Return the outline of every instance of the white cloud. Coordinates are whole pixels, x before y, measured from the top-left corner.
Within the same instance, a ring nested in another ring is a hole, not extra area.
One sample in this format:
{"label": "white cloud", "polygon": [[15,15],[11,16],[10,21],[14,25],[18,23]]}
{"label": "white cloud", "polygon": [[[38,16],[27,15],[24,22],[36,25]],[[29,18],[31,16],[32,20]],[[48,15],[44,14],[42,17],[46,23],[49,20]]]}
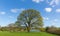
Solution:
{"label": "white cloud", "polygon": [[56,9],[56,12],[60,12],[60,9]]}
{"label": "white cloud", "polygon": [[57,22],[58,20],[59,19],[54,19],[54,22]]}
{"label": "white cloud", "polygon": [[48,3],[53,6],[54,5],[59,5],[59,0],[53,0],[50,2]]}
{"label": "white cloud", "polygon": [[50,3],[48,2],[50,1],[46,0],[47,3]]}
{"label": "white cloud", "polygon": [[53,26],[57,23],[54,22],[52,22],[52,26]]}
{"label": "white cloud", "polygon": [[52,25],[53,25],[57,24],[59,20],[58,19],[54,19],[51,21]]}
{"label": "white cloud", "polygon": [[45,8],[46,13],[47,12],[51,12],[52,10],[52,8]]}
{"label": "white cloud", "polygon": [[9,16],[9,18],[15,18],[13,16]]}
{"label": "white cloud", "polygon": [[44,20],[49,20],[49,18],[47,17],[43,17]]}
{"label": "white cloud", "polygon": [[55,7],[57,5],[52,5],[52,7]]}
{"label": "white cloud", "polygon": [[26,10],[25,9],[25,8],[21,8],[20,11]]}
{"label": "white cloud", "polygon": [[15,12],[14,13],[18,12],[19,9],[11,9],[11,12]]}
{"label": "white cloud", "polygon": [[59,21],[58,19],[54,19],[50,21],[53,23],[54,22],[55,23]]}
{"label": "white cloud", "polygon": [[34,2],[39,3],[45,1],[43,0],[31,0]]}
{"label": "white cloud", "polygon": [[26,9],[23,8],[19,9],[14,8],[16,9],[11,9],[10,11],[14,13],[20,12]]}
{"label": "white cloud", "polygon": [[1,16],[2,15],[6,14],[6,12],[0,12]]}

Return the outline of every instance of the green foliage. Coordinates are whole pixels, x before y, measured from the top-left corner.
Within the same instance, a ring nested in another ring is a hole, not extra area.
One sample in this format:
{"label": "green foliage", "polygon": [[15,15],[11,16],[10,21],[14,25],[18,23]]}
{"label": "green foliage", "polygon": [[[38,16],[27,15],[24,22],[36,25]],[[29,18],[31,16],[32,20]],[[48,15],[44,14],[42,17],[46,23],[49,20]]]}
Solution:
{"label": "green foliage", "polygon": [[39,11],[33,9],[30,9],[22,11],[22,14],[21,12],[19,16],[18,16],[17,20],[19,23],[20,24],[25,24],[26,27],[28,32],[29,32],[31,28],[33,25],[33,24],[36,25],[37,23],[37,25],[42,27],[43,25],[43,20],[41,15]]}
{"label": "green foliage", "polygon": [[49,28],[50,27],[46,27],[45,31],[47,32]]}
{"label": "green foliage", "polygon": [[41,33],[42,32],[45,32],[45,28],[40,28]]}

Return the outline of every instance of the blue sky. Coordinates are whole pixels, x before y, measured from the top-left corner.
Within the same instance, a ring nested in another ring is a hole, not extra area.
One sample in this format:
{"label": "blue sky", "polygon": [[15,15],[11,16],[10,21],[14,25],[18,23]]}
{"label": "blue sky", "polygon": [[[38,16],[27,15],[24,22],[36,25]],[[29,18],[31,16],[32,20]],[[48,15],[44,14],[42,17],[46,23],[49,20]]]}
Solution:
{"label": "blue sky", "polygon": [[5,26],[11,23],[14,23],[17,19],[17,17],[23,10],[28,9],[32,9],[30,8],[35,9],[39,11],[40,11],[41,15],[42,16],[44,20],[43,19],[44,23],[44,26],[53,26],[51,25],[58,27],[60,27],[60,5],[59,4],[60,0],[0,0],[0,24],[1,26]]}

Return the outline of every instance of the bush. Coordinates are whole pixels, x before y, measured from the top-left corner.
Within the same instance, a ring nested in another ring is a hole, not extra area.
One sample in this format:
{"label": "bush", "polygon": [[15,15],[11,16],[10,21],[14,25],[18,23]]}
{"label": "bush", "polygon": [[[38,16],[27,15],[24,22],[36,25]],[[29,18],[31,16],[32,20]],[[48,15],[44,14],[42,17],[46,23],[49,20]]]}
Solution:
{"label": "bush", "polygon": [[60,29],[54,28],[46,28],[46,32],[54,34],[56,34],[60,35]]}
{"label": "bush", "polygon": [[55,34],[59,34],[60,36],[60,30],[56,30]]}
{"label": "bush", "polygon": [[42,32],[45,32],[45,28],[40,28],[41,33]]}

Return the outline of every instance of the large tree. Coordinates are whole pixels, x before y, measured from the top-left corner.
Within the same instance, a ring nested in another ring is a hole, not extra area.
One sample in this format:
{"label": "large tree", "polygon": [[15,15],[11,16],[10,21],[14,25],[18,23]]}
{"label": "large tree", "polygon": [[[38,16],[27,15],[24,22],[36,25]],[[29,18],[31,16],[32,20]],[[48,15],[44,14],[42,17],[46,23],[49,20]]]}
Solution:
{"label": "large tree", "polygon": [[30,9],[22,11],[22,13],[20,13],[17,19],[18,22],[19,20],[20,24],[24,24],[26,27],[28,32],[30,32],[31,27],[35,25],[36,26],[43,26],[43,21],[42,16],[41,16],[39,11],[33,9]]}

